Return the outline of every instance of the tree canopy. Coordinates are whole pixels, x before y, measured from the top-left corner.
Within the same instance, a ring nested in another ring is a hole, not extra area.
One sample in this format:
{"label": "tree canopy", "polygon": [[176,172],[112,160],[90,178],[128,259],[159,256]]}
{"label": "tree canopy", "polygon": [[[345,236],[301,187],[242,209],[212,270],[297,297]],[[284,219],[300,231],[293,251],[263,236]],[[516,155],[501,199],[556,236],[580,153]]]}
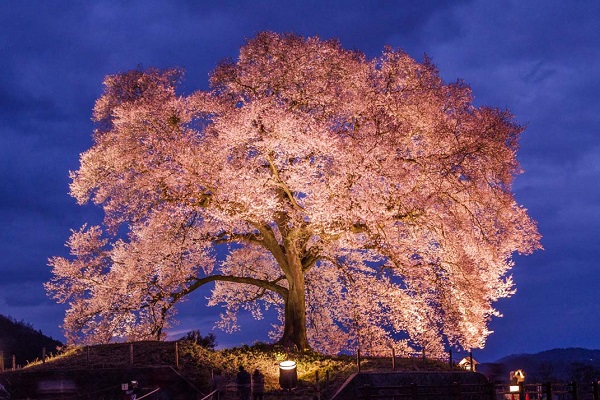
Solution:
{"label": "tree canopy", "polygon": [[176,305],[197,288],[215,282],[208,304],[225,306],[218,325],[227,330],[238,329],[236,315],[243,308],[260,320],[264,309],[276,309],[282,325],[273,326],[272,337],[283,343],[332,353],[361,346],[362,351],[376,353],[391,346],[407,351],[413,347],[442,352],[445,346],[476,348],[484,346],[491,317],[499,315],[493,303],[515,292],[510,272],[514,252],[527,254],[540,247],[536,225],[514,198],[510,184],[520,169],[516,156],[521,128],[508,111],[473,105],[471,90],[464,82],[444,83],[431,61],[417,62],[401,50],[386,48],[378,58],[368,59],[360,52],[346,50],[336,41],[265,32],[247,41],[236,60],[222,61],[210,75],[210,89],[186,95],[176,93],[183,73],[180,69],[140,69],[108,76],[92,113],[96,126],[93,146],[81,155],[80,169],[72,173],[71,193],[81,204],[91,201],[104,209],[103,227],[83,225],[67,242],[73,256],[51,258],[53,276],[46,286],[51,296],[69,305],[63,326],[70,341],[106,342],[119,336],[131,339],[161,338],[175,318]]}

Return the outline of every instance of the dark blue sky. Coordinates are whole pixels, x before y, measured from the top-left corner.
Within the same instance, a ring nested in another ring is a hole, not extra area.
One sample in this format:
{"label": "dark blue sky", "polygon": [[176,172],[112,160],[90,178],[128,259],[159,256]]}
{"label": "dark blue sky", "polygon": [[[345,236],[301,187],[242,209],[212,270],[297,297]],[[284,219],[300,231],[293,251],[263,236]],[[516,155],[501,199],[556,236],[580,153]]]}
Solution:
{"label": "dark blue sky", "polygon": [[[379,54],[386,44],[402,48],[420,61],[425,52],[439,68],[445,81],[463,79],[472,86],[477,104],[510,109],[527,128],[522,137],[519,158],[526,172],[515,181],[516,197],[538,222],[545,250],[528,257],[515,257],[514,273],[518,294],[497,304],[504,317],[491,322],[492,333],[485,350],[475,351],[475,358],[488,362],[510,353],[535,352],[558,347],[600,348],[600,284],[599,277],[600,237],[600,4],[597,0],[409,1],[97,1],[39,1],[1,1],[0,11],[0,313],[32,324],[38,330],[62,340],[60,329],[64,309],[46,297],[42,284],[50,277],[47,257],[67,254],[64,244],[72,228],[78,228],[86,221],[98,222],[100,214],[93,206],[79,207],[68,194],[68,171],[78,169],[78,155],[90,146],[93,126],[89,117],[95,100],[101,93],[103,76],[142,66],[178,66],[186,68],[185,90],[206,89],[209,73],[223,57],[235,57],[244,40],[263,30],[339,39],[344,47],[361,50],[371,57]],[[208,334],[219,310],[204,307],[203,294],[197,294],[180,309],[180,325],[172,333],[173,337],[194,328]],[[244,318],[242,336],[215,332],[221,345],[264,340],[268,324],[255,324]]]}

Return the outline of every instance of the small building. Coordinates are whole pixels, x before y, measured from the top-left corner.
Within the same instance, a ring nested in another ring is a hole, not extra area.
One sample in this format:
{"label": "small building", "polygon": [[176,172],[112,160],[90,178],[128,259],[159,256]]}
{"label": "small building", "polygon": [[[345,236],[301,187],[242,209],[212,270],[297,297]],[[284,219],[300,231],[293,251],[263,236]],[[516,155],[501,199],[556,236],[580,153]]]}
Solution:
{"label": "small building", "polygon": [[459,367],[468,371],[476,372],[476,367],[479,362],[477,362],[474,358],[470,357],[464,357],[458,364]]}

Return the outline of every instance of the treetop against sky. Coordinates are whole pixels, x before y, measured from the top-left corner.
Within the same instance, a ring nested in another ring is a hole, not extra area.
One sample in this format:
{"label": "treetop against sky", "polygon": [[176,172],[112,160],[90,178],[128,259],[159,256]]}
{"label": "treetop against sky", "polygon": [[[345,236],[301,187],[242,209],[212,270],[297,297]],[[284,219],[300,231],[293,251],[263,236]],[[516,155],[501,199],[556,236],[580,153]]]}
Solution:
{"label": "treetop against sky", "polygon": [[68,239],[72,257],[50,259],[54,274],[45,287],[56,300],[70,304],[63,323],[67,338],[74,342],[106,342],[118,337],[133,339],[161,338],[175,320],[176,306],[197,288],[215,282],[208,304],[224,306],[219,327],[236,330],[239,309],[248,309],[260,320],[265,309],[276,309],[281,322],[271,334],[279,343],[334,353],[359,346],[373,354],[393,346],[406,351],[423,348],[440,353],[449,345],[467,349],[484,347],[491,317],[499,315],[493,303],[514,293],[510,272],[514,252],[527,254],[540,247],[536,225],[514,198],[510,184],[520,171],[516,156],[521,129],[508,111],[473,105],[470,88],[462,82],[444,83],[429,59],[419,63],[400,50],[387,47],[377,59],[367,59],[361,52],[344,50],[338,42],[263,31],[242,46],[237,60],[223,60],[210,75],[210,89],[182,95],[176,92],[183,75],[180,69],[140,69],[106,77],[103,93],[94,106],[94,145],[82,155],[80,168],[72,174],[71,194],[82,204],[91,201],[104,209],[103,227],[85,225]]}

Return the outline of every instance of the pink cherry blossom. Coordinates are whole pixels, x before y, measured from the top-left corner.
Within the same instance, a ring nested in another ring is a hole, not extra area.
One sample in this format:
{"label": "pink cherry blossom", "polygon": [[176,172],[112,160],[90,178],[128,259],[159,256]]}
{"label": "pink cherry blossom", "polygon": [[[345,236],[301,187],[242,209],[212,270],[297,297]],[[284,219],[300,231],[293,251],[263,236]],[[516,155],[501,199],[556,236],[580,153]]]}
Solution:
{"label": "pink cherry blossom", "polygon": [[197,288],[215,281],[209,304],[225,307],[217,326],[229,330],[238,329],[236,314],[243,308],[260,320],[265,309],[276,309],[282,325],[273,326],[272,337],[281,343],[333,353],[360,347],[365,353],[376,354],[395,348],[408,352],[424,348],[430,353],[442,353],[448,345],[469,349],[485,346],[490,318],[499,315],[494,302],[515,293],[510,273],[514,252],[527,254],[540,247],[538,230],[524,208],[516,203],[510,185],[520,171],[516,155],[521,128],[508,111],[473,105],[470,88],[462,82],[445,84],[429,60],[419,63],[400,50],[387,48],[373,61],[356,51],[344,50],[338,42],[265,32],[245,43],[236,61],[224,61],[211,73],[209,90],[180,96],[176,89],[182,77],[181,69],[137,70],[106,77],[104,92],[94,107],[94,145],[82,155],[80,169],[72,173],[71,194],[82,204],[91,201],[105,210],[104,228],[84,225],[67,242],[73,256],[51,258],[53,277],[45,286],[56,300],[69,305],[62,328],[71,342],[107,342],[116,338],[138,339],[161,338],[175,321],[176,305]]}

